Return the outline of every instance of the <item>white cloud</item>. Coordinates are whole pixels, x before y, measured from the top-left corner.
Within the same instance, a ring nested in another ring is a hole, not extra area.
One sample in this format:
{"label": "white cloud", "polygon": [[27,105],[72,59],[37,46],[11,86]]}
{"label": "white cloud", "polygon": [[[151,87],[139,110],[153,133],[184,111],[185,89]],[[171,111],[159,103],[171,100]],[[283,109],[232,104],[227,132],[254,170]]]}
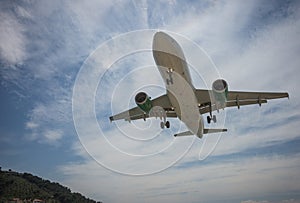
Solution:
{"label": "white cloud", "polygon": [[[88,195],[92,195],[94,198],[105,201],[115,202],[121,199],[125,202],[139,202],[141,198],[145,201],[165,202],[164,201],[180,202],[184,201],[193,202],[199,202],[199,195],[204,202],[212,202],[221,199],[229,201],[235,199],[243,199],[244,196],[262,196],[268,194],[284,193],[290,190],[299,190],[299,171],[297,170],[300,165],[299,160],[296,155],[289,157],[263,157],[251,158],[240,160],[238,159],[229,163],[213,163],[208,165],[200,163],[189,166],[181,170],[174,167],[155,175],[138,177],[123,176],[110,172],[98,165],[93,161],[88,161],[81,164],[71,164],[61,167],[62,172],[69,177],[65,183],[75,190],[80,190]],[[146,168],[154,163],[145,163]]]}
{"label": "white cloud", "polygon": [[26,138],[33,141],[37,141],[42,143],[46,143],[52,145],[56,145],[58,140],[61,140],[63,136],[66,136],[70,130],[72,122],[71,103],[66,97],[66,95],[61,95],[62,91],[58,90],[52,92],[54,97],[57,98],[52,100],[46,103],[37,103],[33,108],[28,114],[28,120],[25,125],[25,126],[28,131],[25,135]]}
{"label": "white cloud", "polygon": [[38,127],[39,125],[37,123],[29,121],[29,122],[26,123],[26,128],[29,129],[34,129]]}
{"label": "white cloud", "polygon": [[[169,24],[166,28],[179,33],[186,35],[199,44],[208,52],[216,64],[221,76],[228,80],[230,89],[277,91],[279,90],[292,92],[297,95],[297,89],[293,88],[297,80],[296,76],[298,72],[299,57],[297,57],[299,50],[299,42],[298,38],[299,28],[299,18],[298,13],[299,7],[291,5],[287,8],[290,16],[281,18],[276,18],[275,10],[279,12],[276,4],[267,4],[257,1],[249,1],[245,2],[235,1],[229,2],[218,2],[212,3],[205,9],[195,12],[187,12],[177,15]],[[207,67],[198,67],[201,74],[207,72]],[[271,19],[264,24],[255,21],[263,22],[264,15]],[[193,50],[186,50],[187,60],[192,54]],[[283,83],[282,78],[290,78],[288,83]],[[275,17],[271,20],[273,14]]]}
{"label": "white cloud", "polygon": [[17,18],[12,13],[6,12],[1,12],[0,15],[1,20],[0,23],[0,57],[2,61],[10,65],[15,65],[21,63],[25,60],[27,55],[26,52],[26,46],[27,42],[26,38],[23,33],[25,30],[24,26],[20,23],[19,23]]}
{"label": "white cloud", "polygon": [[264,201],[260,201],[246,200],[248,201],[243,201],[240,203],[269,203],[269,201],[263,200]]}
{"label": "white cloud", "polygon": [[48,130],[44,132],[43,135],[46,139],[46,142],[48,142],[52,144],[54,143],[58,143],[56,142],[59,141],[63,136],[63,135],[62,131],[56,130]]}
{"label": "white cloud", "polygon": [[67,112],[66,104],[64,107],[60,102],[54,101],[48,104],[44,103],[40,103],[36,104],[33,108],[28,114],[28,119],[25,125],[27,132],[25,135],[25,138],[31,141],[37,141],[41,143],[44,143],[52,145],[56,145],[58,140],[62,139],[63,133],[62,126],[67,123],[71,121],[71,118],[66,118]]}
{"label": "white cloud", "polygon": [[273,202],[265,200],[261,201],[257,201],[251,200],[242,201],[241,203],[300,203],[300,200],[290,199],[286,200],[285,200]]}

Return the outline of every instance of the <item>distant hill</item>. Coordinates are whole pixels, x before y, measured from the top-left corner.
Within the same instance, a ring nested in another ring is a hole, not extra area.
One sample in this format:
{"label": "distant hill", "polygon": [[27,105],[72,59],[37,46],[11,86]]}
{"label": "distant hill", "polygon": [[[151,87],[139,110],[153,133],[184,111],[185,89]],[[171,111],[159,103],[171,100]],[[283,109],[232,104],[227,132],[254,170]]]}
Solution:
{"label": "distant hill", "polygon": [[0,203],[13,202],[12,199],[17,198],[23,201],[19,202],[33,202],[33,200],[37,199],[37,201],[48,203],[100,203],[93,200],[89,199],[85,197],[79,193],[74,193],[68,188],[63,186],[58,183],[50,182],[49,180],[45,180],[41,178],[28,173],[20,173],[9,170],[10,171],[0,171]]}

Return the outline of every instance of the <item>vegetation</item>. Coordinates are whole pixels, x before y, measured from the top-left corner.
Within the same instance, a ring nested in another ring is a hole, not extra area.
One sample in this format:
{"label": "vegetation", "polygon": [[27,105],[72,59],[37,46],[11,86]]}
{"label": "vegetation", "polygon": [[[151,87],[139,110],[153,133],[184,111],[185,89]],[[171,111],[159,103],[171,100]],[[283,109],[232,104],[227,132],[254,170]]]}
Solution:
{"label": "vegetation", "polygon": [[18,173],[11,170],[5,171],[0,170],[0,202],[8,202],[14,198],[18,198],[24,202],[31,202],[35,199],[40,199],[47,203],[67,203],[71,202],[78,203],[96,203],[96,201],[87,198],[83,196],[79,193],[72,193],[70,189],[66,187],[62,186],[58,183],[54,183],[28,173]]}

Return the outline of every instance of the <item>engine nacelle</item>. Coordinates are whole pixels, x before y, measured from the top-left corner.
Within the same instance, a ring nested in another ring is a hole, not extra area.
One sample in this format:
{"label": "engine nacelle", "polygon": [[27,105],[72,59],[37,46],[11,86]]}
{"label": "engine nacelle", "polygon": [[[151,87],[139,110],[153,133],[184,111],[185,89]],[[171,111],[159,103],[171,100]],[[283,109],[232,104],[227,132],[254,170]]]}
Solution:
{"label": "engine nacelle", "polygon": [[146,113],[149,113],[150,109],[151,111],[152,105],[151,98],[149,97],[148,96],[145,92],[139,92],[135,97],[135,101],[137,105],[140,109]]}
{"label": "engine nacelle", "polygon": [[224,108],[227,100],[228,92],[228,86],[227,82],[223,79],[217,79],[217,80],[213,82],[212,87],[214,98],[221,106],[223,108]]}

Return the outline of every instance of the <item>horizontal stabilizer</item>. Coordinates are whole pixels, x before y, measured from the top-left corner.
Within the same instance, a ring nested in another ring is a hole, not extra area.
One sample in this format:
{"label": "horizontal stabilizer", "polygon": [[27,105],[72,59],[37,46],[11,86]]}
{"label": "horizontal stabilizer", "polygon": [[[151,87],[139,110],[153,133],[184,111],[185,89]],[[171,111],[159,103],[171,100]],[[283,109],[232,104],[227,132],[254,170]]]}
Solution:
{"label": "horizontal stabilizer", "polygon": [[[203,134],[214,133],[223,132],[227,132],[227,129],[203,129]],[[174,134],[174,137],[185,136],[189,136],[194,135],[193,133],[189,131],[184,131],[186,132],[177,133],[179,134]]]}
{"label": "horizontal stabilizer", "polygon": [[177,133],[179,134],[174,134],[174,137],[183,136],[188,136],[195,135],[193,133],[189,131],[184,131],[186,132]]}
{"label": "horizontal stabilizer", "polygon": [[227,132],[227,129],[204,129],[203,132],[203,134],[214,133],[223,132]]}

